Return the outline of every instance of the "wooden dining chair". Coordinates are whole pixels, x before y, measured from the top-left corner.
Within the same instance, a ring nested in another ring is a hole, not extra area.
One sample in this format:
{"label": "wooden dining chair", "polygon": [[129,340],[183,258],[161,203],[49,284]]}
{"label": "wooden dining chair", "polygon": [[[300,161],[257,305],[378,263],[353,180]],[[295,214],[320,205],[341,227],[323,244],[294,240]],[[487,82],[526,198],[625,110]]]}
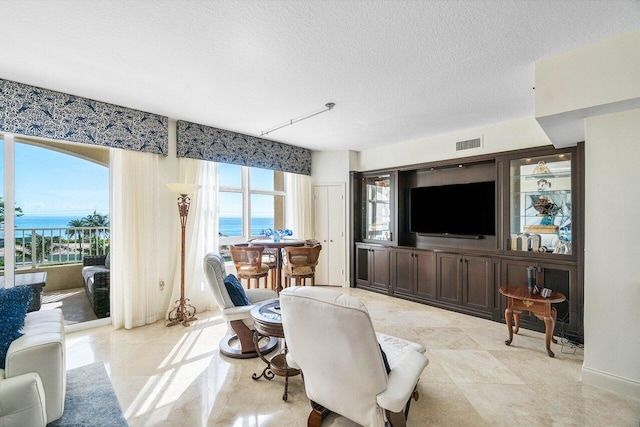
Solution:
{"label": "wooden dining chair", "polygon": [[[262,263],[268,266],[269,268],[268,282],[270,290],[275,290],[277,272],[276,271],[277,266],[277,262],[276,258],[278,249],[274,248],[270,248],[264,247],[263,255],[262,259]],[[253,242],[256,240],[259,240],[259,238],[252,238],[248,240],[248,246],[253,246]]]}
{"label": "wooden dining chair", "polygon": [[315,271],[322,246],[318,244],[314,246],[288,247],[284,247],[284,266],[285,286],[288,287],[291,285],[291,279],[295,279],[296,286],[305,285],[306,279],[311,279],[311,286],[315,286]]}
{"label": "wooden dining chair", "polygon": [[315,239],[308,239],[306,240],[305,241],[305,245],[303,246],[312,247],[321,245],[319,241]]}
{"label": "wooden dining chair", "polygon": [[252,279],[255,280],[255,287],[259,289],[260,285],[259,280],[265,277],[265,289],[267,286],[267,278],[270,269],[269,265],[263,263],[263,256],[264,248],[247,244],[239,244],[230,246],[231,257],[236,269],[238,280],[247,279],[247,289],[251,288]]}

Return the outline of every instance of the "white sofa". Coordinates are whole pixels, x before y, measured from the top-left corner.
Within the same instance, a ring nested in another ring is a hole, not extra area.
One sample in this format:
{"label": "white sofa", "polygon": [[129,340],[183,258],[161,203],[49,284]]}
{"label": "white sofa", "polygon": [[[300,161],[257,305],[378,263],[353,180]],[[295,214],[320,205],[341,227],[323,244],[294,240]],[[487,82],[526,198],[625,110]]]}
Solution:
{"label": "white sofa", "polygon": [[66,386],[65,345],[64,320],[61,310],[55,309],[28,313],[22,331],[24,335],[12,342],[7,352],[4,371],[0,369],[0,426],[43,426],[61,417],[63,412]]}

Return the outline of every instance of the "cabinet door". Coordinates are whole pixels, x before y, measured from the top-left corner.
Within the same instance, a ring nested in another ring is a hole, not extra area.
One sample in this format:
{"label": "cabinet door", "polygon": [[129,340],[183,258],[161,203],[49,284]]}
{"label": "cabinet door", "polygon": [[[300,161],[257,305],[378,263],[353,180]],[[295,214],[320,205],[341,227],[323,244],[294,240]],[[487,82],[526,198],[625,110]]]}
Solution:
{"label": "cabinet door", "polygon": [[414,293],[414,254],[411,250],[401,249],[396,249],[391,251],[392,263],[392,273],[393,293],[413,295]]}
{"label": "cabinet door", "polygon": [[502,272],[502,283],[498,284],[501,286],[506,286],[527,285],[527,268],[531,266],[536,266],[535,262],[504,260],[502,264],[503,265]]}
{"label": "cabinet door", "polygon": [[356,245],[355,250],[355,278],[357,286],[367,286],[369,283],[369,253],[370,249],[369,246],[363,245]]}
{"label": "cabinet door", "polygon": [[414,253],[414,264],[416,264],[415,271],[416,276],[415,281],[415,295],[418,296],[434,300],[436,299],[437,278],[436,271],[436,255],[434,252],[418,251]]}
{"label": "cabinet door", "polygon": [[[346,235],[344,214],[345,210],[344,189],[342,185],[332,185],[327,187],[328,204],[327,209],[328,228],[327,233],[329,240],[326,246],[328,250],[327,255],[328,279],[326,283],[330,285],[344,285],[345,281],[345,253]],[[326,244],[322,243],[323,247]]]}
{"label": "cabinet door", "polygon": [[390,270],[389,265],[390,251],[386,248],[370,248],[370,286],[388,291],[389,287]]}
{"label": "cabinet door", "polygon": [[539,263],[540,270],[539,281],[542,286],[559,292],[566,296],[567,300],[552,306],[557,310],[557,324],[563,323],[562,327],[569,332],[577,333],[582,322],[582,313],[579,313],[578,307],[582,307],[582,295],[578,295],[577,289],[576,270],[575,266],[549,263]]}
{"label": "cabinet door", "polygon": [[487,311],[492,310],[492,282],[492,258],[482,257],[465,256],[462,263],[463,273],[463,305]]}
{"label": "cabinet door", "polygon": [[[552,305],[557,311],[556,335],[560,335],[562,331],[573,337],[581,335],[580,329],[582,324],[583,314],[581,309],[583,296],[578,291],[576,272],[576,265],[541,262],[535,263],[523,261],[502,260],[503,283],[499,286],[512,285],[527,285],[527,267],[533,266],[538,268],[537,282],[538,288],[546,287],[566,295],[567,301]],[[527,312],[523,312],[520,317],[524,327],[533,327],[538,330],[544,330],[543,323]],[[506,308],[506,298],[502,297],[501,302],[501,312]]]}
{"label": "cabinet door", "polygon": [[441,301],[458,304],[462,304],[462,277],[460,265],[462,262],[462,256],[451,254],[437,254],[438,288],[438,294],[437,299]]}
{"label": "cabinet door", "polygon": [[373,243],[389,243],[393,241],[394,214],[393,209],[393,191],[394,181],[392,173],[382,175],[364,176],[362,179],[362,238]]}
{"label": "cabinet door", "polygon": [[[527,286],[527,268],[536,266],[535,262],[511,260],[503,260],[502,265],[502,281],[498,286]],[[507,305],[507,298],[502,296],[500,305],[501,319],[504,319],[504,311]],[[528,312],[523,312],[520,316],[521,321],[526,320],[532,320],[536,318]]]}
{"label": "cabinet door", "polygon": [[344,193],[342,185],[317,185],[313,187],[314,195],[314,236],[322,245],[316,269],[316,284],[325,285],[343,285],[345,280],[345,257],[344,252],[345,244],[344,213]]}
{"label": "cabinet door", "polygon": [[514,251],[545,252],[561,255],[572,255],[572,225],[575,219],[572,210],[575,203],[573,192],[572,163],[572,154],[570,150],[564,152],[552,152],[547,155],[514,159],[509,162],[510,193],[509,215],[509,244],[505,249]]}

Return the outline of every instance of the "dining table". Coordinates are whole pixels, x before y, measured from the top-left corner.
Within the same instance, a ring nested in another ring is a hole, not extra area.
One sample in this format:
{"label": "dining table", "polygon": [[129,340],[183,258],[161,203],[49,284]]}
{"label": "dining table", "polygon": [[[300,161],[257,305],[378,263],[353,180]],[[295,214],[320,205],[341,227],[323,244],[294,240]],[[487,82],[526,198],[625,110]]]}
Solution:
{"label": "dining table", "polygon": [[250,244],[254,246],[260,246],[265,248],[276,249],[276,272],[275,270],[276,278],[276,292],[279,294],[282,290],[282,248],[287,247],[298,247],[304,246],[307,241],[293,238],[282,238],[276,241],[276,240],[269,238],[267,239],[256,239],[251,241]]}

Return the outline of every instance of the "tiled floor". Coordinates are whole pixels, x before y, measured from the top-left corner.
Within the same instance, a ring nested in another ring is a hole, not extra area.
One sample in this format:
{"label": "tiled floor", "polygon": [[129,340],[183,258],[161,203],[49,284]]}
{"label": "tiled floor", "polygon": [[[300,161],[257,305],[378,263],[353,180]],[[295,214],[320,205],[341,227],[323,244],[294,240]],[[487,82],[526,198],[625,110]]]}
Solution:
{"label": "tiled floor", "polygon": [[70,325],[98,319],[92,309],[86,294],[85,289],[81,288],[74,288],[52,291],[45,291],[42,300],[42,310],[54,308],[60,308],[63,312],[66,325]]}
{"label": "tiled floor", "polygon": [[[596,426],[638,426],[640,422],[640,402],[580,383],[582,348],[574,355],[563,353],[560,345],[553,345],[556,359],[546,356],[543,334],[526,330],[515,336],[511,348],[504,345],[507,333],[506,325],[352,288],[349,292],[367,304],[376,330],[423,343],[430,361],[418,385],[420,400],[412,404],[408,425],[413,426],[554,426],[563,425]],[[131,330],[114,330],[109,326],[67,334],[67,369],[98,361],[104,361],[125,414],[131,426],[173,425],[178,426],[305,426],[310,408],[300,376],[290,379],[288,403],[282,400],[284,380],[278,377],[271,381],[251,379],[251,373],[262,371],[263,362],[258,359],[234,360],[220,356],[217,344],[227,330],[217,311],[198,314],[199,320],[189,328],[178,326],[167,328],[162,322]]]}

